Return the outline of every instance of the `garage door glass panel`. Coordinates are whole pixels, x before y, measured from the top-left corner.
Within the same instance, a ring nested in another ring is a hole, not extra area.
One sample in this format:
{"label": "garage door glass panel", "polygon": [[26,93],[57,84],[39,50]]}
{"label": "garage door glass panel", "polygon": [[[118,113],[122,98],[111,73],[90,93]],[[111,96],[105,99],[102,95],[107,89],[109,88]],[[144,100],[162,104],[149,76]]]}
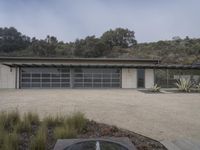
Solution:
{"label": "garage door glass panel", "polygon": [[121,83],[120,69],[101,68],[76,68],[74,69],[73,80],[73,87],[78,88],[109,88],[113,87],[116,88],[120,88],[121,84],[120,81]]}
{"label": "garage door glass panel", "polygon": [[38,67],[40,68],[35,68],[31,67],[33,68],[21,68],[21,83],[20,81],[21,88],[66,88],[70,87],[70,69],[66,68],[46,68]]}
{"label": "garage door glass panel", "polygon": [[120,69],[116,68],[117,69],[105,68],[74,68],[68,69],[70,68],[56,68],[32,67],[28,68],[24,67],[25,68],[21,68],[20,84],[21,88],[120,88],[121,84],[121,74]]}

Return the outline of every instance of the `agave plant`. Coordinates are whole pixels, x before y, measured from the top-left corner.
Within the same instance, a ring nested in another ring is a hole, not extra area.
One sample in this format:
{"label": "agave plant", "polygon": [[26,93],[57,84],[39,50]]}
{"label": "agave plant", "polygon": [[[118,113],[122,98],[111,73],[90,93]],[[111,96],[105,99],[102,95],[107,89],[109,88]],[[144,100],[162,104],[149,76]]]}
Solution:
{"label": "agave plant", "polygon": [[156,84],[149,90],[152,92],[160,92],[161,87],[160,87]]}
{"label": "agave plant", "polygon": [[192,85],[191,81],[189,79],[181,78],[177,81],[176,85],[180,91],[186,92],[190,92]]}
{"label": "agave plant", "polygon": [[200,90],[200,83],[196,85],[196,87],[199,91]]}

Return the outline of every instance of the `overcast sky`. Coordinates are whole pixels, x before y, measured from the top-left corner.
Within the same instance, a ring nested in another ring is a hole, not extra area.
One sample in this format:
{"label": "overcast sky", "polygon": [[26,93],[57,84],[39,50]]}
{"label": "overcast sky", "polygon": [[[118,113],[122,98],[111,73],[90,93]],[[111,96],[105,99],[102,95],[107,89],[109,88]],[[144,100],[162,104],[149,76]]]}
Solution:
{"label": "overcast sky", "polygon": [[179,36],[183,38],[188,35],[190,37],[200,37],[200,0],[0,0],[0,27],[7,27],[14,26],[22,33],[32,37],[34,36],[38,38],[44,38],[48,35],[55,35],[59,40],[68,41],[73,41],[78,38],[83,38],[89,35],[96,35],[98,38],[105,31],[119,27],[127,28],[135,31],[136,40],[139,42],[147,42],[170,39],[174,36]]}

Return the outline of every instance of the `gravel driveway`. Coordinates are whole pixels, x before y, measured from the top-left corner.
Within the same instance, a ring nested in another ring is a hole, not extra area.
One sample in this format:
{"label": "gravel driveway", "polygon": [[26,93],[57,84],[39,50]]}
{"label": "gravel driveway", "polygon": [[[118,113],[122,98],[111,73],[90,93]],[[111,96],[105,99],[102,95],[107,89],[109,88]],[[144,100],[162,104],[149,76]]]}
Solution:
{"label": "gravel driveway", "polygon": [[34,111],[38,112],[41,116],[52,114],[64,113],[65,114],[77,111],[81,111],[85,113],[87,117],[96,121],[109,124],[115,125],[158,140],[171,140],[179,138],[190,138],[200,141],[200,94],[182,94],[178,93],[172,94],[147,94],[134,90],[113,89],[97,90],[87,90],[69,89],[47,90],[41,89],[43,90],[0,90],[0,110],[4,110],[17,109],[21,112]]}

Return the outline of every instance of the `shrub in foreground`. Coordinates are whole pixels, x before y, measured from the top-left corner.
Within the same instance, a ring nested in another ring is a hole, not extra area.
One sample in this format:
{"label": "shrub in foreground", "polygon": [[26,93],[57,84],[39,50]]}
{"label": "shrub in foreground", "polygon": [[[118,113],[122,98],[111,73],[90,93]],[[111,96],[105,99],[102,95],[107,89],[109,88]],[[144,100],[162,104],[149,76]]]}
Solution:
{"label": "shrub in foreground", "polygon": [[56,127],[54,130],[54,135],[55,139],[60,139],[71,138],[75,138],[77,136],[77,132],[74,128],[67,126],[69,125],[64,125],[66,126]]}
{"label": "shrub in foreground", "polygon": [[12,130],[15,125],[20,122],[20,116],[18,111],[16,110],[17,111],[5,112],[1,112],[0,115],[0,126],[4,128],[6,130]]}
{"label": "shrub in foreground", "polygon": [[81,132],[84,128],[86,125],[87,120],[85,118],[84,114],[80,112],[75,112],[77,113],[72,114],[70,118],[69,116],[66,123],[70,126],[68,127],[73,127],[79,132]]}
{"label": "shrub in foreground", "polygon": [[18,149],[18,147],[22,147],[25,145],[23,144],[28,145],[27,149],[28,148],[32,150],[42,150],[47,149],[48,142],[50,136],[50,140],[55,140],[55,141],[59,138],[75,138],[82,131],[86,124],[87,120],[82,113],[78,112],[73,114],[69,116],[50,116],[46,117],[42,120],[39,120],[39,119],[38,115],[30,112],[23,115],[23,117],[22,117],[17,113],[12,112],[8,113],[7,112],[3,112],[1,113],[0,114],[0,150],[11,150]]}
{"label": "shrub in foreground", "polygon": [[38,125],[40,122],[38,114],[31,112],[27,112],[29,113],[24,114],[24,120],[28,120],[26,121],[30,122],[31,125]]}
{"label": "shrub in foreground", "polygon": [[1,147],[2,150],[17,150],[19,146],[19,137],[17,133],[15,132],[11,133],[8,133],[4,135],[4,138],[0,147]]}
{"label": "shrub in foreground", "polygon": [[26,132],[28,133],[31,132],[31,127],[32,129],[30,121],[25,117],[24,118],[24,119],[15,126],[15,129],[17,133],[21,133]]}
{"label": "shrub in foreground", "polygon": [[61,115],[51,116],[50,115],[48,116],[43,119],[43,123],[48,127],[52,127],[59,126],[63,125],[65,123],[66,117]]}
{"label": "shrub in foreground", "polygon": [[44,150],[46,149],[47,141],[47,128],[44,126],[43,126],[39,128],[35,136],[35,138],[34,136],[31,140],[30,149],[33,150]]}

